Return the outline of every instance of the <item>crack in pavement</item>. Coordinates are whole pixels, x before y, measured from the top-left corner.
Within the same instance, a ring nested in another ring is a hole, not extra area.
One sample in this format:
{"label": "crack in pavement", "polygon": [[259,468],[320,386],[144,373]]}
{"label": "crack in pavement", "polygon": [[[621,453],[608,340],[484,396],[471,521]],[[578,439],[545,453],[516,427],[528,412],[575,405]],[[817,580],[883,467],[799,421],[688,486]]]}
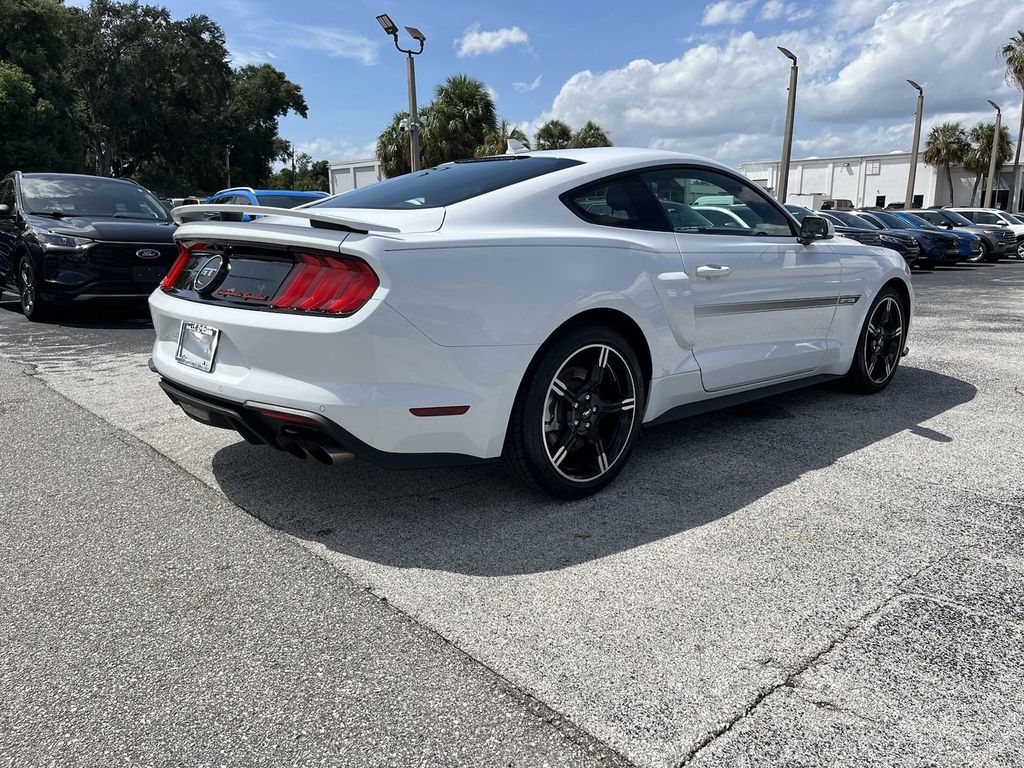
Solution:
{"label": "crack in pavement", "polygon": [[839,633],[821,649],[803,659],[781,680],[760,689],[744,708],[694,744],[680,762],[676,763],[676,768],[683,768],[691,763],[704,750],[732,730],[755,711],[768,697],[782,688],[796,688],[795,682],[798,677],[810,669],[847,639],[856,631],[896,600],[909,594],[902,588],[929,568],[941,562],[952,554],[953,550],[949,550],[941,555],[930,560],[896,584],[893,593],[872,607],[841,629]]}

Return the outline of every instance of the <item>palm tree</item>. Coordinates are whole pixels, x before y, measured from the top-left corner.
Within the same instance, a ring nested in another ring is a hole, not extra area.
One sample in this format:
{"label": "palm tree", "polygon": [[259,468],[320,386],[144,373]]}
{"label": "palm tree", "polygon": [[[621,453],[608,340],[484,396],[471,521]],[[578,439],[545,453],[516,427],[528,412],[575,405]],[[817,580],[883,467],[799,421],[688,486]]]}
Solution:
{"label": "palm tree", "polygon": [[1007,66],[1006,81],[1022,91],[1021,112],[1013,166],[1011,197],[1009,207],[1010,212],[1018,210],[1019,189],[1018,180],[1018,173],[1020,162],[1021,145],[1024,140],[1024,30],[1018,30],[1008,43],[1002,47],[1001,54]]}
{"label": "palm tree", "polygon": [[563,149],[569,147],[573,138],[572,128],[563,121],[556,119],[551,119],[542,125],[538,130],[535,136],[535,145],[537,150],[544,150]]}
{"label": "palm tree", "polygon": [[408,113],[401,112],[395,114],[389,124],[378,137],[376,147],[376,155],[381,164],[382,173],[387,178],[392,178],[409,172],[411,168],[409,149],[409,136],[407,130],[403,127],[407,119]]}
{"label": "palm tree", "polygon": [[928,135],[923,155],[924,162],[930,165],[942,167],[945,172],[949,194],[949,204],[954,205],[954,193],[951,174],[951,165],[964,163],[970,148],[963,126],[958,122],[947,122],[932,127]]}
{"label": "palm tree", "polygon": [[[972,128],[968,135],[970,148],[965,157],[964,168],[975,173],[975,181],[972,189],[971,204],[973,206],[980,182],[983,174],[987,173],[989,167],[995,126],[994,122],[980,123]],[[1013,148],[1008,127],[1001,126],[999,139],[996,151],[996,176],[1012,154]],[[989,178],[988,183],[993,184],[994,180]]]}
{"label": "palm tree", "polygon": [[506,151],[509,139],[517,140],[529,148],[529,140],[525,133],[517,126],[502,118],[495,131],[489,131],[485,134],[483,143],[478,146],[474,153],[475,158],[501,154]]}
{"label": "palm tree", "polygon": [[599,147],[604,147],[613,146],[605,131],[599,125],[592,121],[587,121],[584,126],[574,133],[571,141],[569,145],[576,148]]}
{"label": "palm tree", "polygon": [[472,157],[477,147],[483,143],[486,134],[497,131],[496,111],[493,99],[482,82],[466,75],[454,75],[436,87],[434,99],[424,112],[421,142],[424,168],[450,161]]}

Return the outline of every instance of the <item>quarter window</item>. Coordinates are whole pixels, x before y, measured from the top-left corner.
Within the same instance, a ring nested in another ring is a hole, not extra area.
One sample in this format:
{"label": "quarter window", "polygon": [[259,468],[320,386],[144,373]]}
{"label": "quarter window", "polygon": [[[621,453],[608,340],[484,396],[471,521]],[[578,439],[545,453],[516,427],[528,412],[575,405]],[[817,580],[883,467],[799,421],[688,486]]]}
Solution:
{"label": "quarter window", "polygon": [[711,169],[695,167],[683,167],[645,172],[641,177],[662,208],[673,230],[684,233],[791,237],[796,235],[787,216],[766,197],[752,186],[738,179]]}
{"label": "quarter window", "polygon": [[571,192],[562,198],[572,211],[581,218],[595,224],[636,229],[667,231],[669,227],[661,211],[647,188],[637,176],[624,176],[603,180]]}

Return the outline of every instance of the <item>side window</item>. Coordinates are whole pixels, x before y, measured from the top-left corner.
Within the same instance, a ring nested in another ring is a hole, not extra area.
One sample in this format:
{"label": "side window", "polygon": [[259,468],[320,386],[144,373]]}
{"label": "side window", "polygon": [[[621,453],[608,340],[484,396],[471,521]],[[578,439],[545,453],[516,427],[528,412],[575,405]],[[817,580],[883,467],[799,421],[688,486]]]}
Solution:
{"label": "side window", "polygon": [[971,211],[959,211],[960,214],[971,221],[977,223],[977,217],[975,213]]}
{"label": "side window", "polygon": [[796,235],[788,218],[762,193],[743,181],[712,169],[696,167],[682,167],[646,172],[641,177],[664,211],[673,230],[677,232],[750,236],[792,237]]}
{"label": "side window", "polygon": [[245,195],[235,195],[231,202],[237,205],[254,205],[256,204]]}
{"label": "side window", "polygon": [[999,224],[1001,221],[997,215],[989,212],[975,212],[973,215],[972,220],[980,224]]}
{"label": "side window", "polygon": [[930,211],[918,211],[916,215],[936,225],[944,225],[948,222],[941,214]]}
{"label": "side window", "polygon": [[626,176],[597,182],[570,192],[562,197],[563,201],[578,217],[595,224],[645,230],[667,231],[669,227],[651,194],[637,176]]}

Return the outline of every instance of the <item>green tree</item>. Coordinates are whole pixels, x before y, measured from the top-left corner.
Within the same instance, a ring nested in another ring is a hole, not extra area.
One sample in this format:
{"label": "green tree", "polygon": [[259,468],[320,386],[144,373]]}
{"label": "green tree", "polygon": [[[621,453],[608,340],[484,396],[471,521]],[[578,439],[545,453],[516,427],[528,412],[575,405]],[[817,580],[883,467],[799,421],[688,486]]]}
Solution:
{"label": "green tree", "polygon": [[970,150],[970,145],[963,127],[960,122],[947,122],[932,127],[927,137],[923,157],[925,163],[943,169],[945,174],[949,191],[949,204],[953,205],[953,188],[951,172],[951,165],[964,163]]}
{"label": "green tree", "polygon": [[1020,191],[1018,179],[1020,160],[1021,146],[1024,141],[1024,30],[1018,30],[1016,34],[1010,38],[1009,42],[1001,48],[1001,54],[1006,65],[1006,78],[1008,83],[1022,91],[1021,111],[1013,166],[1011,200],[1009,208],[1012,211],[1018,210]]}
{"label": "green tree", "polygon": [[436,87],[433,100],[423,112],[422,123],[421,153],[424,167],[432,167],[446,162],[473,157],[476,148],[484,142],[486,134],[494,132],[497,128],[496,110],[492,97],[482,82],[466,75],[454,75]]}
{"label": "green tree", "polygon": [[495,130],[485,133],[483,143],[476,148],[473,156],[480,157],[498,155],[506,152],[509,139],[517,140],[529,149],[530,143],[528,138],[522,130],[507,120],[502,119]]}
{"label": "green tree", "polygon": [[534,147],[539,150],[551,150],[568,148],[571,144],[573,139],[573,132],[569,125],[559,119],[551,119],[542,125],[536,133]]}
{"label": "green tree", "polygon": [[[983,175],[988,173],[992,150],[993,139],[995,131],[995,122],[978,123],[969,131],[968,136],[970,147],[965,157],[964,168],[975,173],[975,178],[971,198],[971,205],[975,205],[975,199]],[[1012,154],[1012,144],[1007,126],[1001,126],[998,144],[996,150],[996,176]]]}
{"label": "green tree", "polygon": [[576,148],[603,147],[613,146],[605,131],[599,125],[592,121],[587,121],[584,126],[574,133],[569,146]]}
{"label": "green tree", "polygon": [[408,132],[404,127],[408,113],[395,113],[391,121],[378,137],[376,145],[376,155],[381,165],[382,174],[387,178],[392,178],[409,172],[411,167],[410,161]]}
{"label": "green tree", "polygon": [[33,170],[75,171],[84,168],[84,149],[71,114],[73,91],[65,70],[68,51],[66,35],[72,14],[57,0],[1,0],[0,5],[0,175],[16,169]]}

